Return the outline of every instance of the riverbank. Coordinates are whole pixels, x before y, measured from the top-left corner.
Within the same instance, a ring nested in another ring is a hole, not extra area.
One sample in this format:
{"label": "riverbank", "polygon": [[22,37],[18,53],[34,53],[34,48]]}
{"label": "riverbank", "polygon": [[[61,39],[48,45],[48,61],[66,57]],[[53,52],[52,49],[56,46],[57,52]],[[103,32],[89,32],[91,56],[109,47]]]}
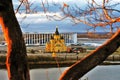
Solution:
{"label": "riverbank", "polygon": [[[72,53],[59,53],[55,54],[58,56],[54,57],[56,58],[52,57],[52,53],[41,53],[33,54],[29,53],[28,56],[28,60],[29,66],[31,69],[36,68],[42,68],[57,67],[65,67],[69,66],[73,64],[77,61],[85,57],[89,52],[85,53],[78,53],[80,54]],[[120,65],[120,55],[117,51],[117,54],[115,51],[115,53],[109,56],[101,65]],[[5,68],[5,66],[6,54],[0,54],[0,68]]]}
{"label": "riverbank", "polygon": [[[57,53],[57,56],[56,57],[52,57],[52,53],[47,53],[33,54],[29,53],[28,56],[28,62],[30,66],[30,68],[35,68],[39,67],[43,68],[52,67],[58,67],[58,66],[62,67],[66,67],[71,65],[77,61],[77,60],[82,58],[82,57],[86,55],[85,53],[77,55],[76,53]],[[0,65],[1,67],[0,68],[5,68],[5,64],[6,56],[5,54],[0,54]]]}

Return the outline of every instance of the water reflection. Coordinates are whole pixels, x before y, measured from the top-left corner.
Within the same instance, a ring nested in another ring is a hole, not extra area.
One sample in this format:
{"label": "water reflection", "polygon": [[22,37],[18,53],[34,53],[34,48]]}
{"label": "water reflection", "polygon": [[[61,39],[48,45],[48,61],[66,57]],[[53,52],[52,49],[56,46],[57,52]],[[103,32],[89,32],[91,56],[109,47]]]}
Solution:
{"label": "water reflection", "polygon": [[49,68],[47,69],[36,69],[30,70],[30,76],[31,74],[30,78],[31,76],[31,80],[58,80],[58,79],[61,74],[60,70],[61,70],[62,71],[66,69],[67,68],[62,68],[59,70],[58,68]]}
{"label": "water reflection", "polygon": [[[85,75],[84,76],[84,77],[79,80],[86,80],[84,79],[89,80],[120,80],[120,74],[119,76],[120,72],[120,65],[115,65],[105,66],[101,65],[103,66],[98,66],[89,72]],[[58,79],[61,74],[61,73],[60,70],[61,70],[62,72],[66,69],[68,68],[65,67],[63,67],[59,69],[57,68],[46,68],[32,69],[30,71],[30,76],[31,80],[58,80]],[[7,73],[7,71],[5,69],[1,69],[0,72],[0,80],[8,80]]]}
{"label": "water reflection", "polygon": [[[120,80],[120,74],[119,76],[120,72],[120,65],[110,65],[108,66],[98,66],[89,72],[85,75],[84,76],[84,77],[88,77],[88,80]],[[85,79],[80,79],[83,80]]]}
{"label": "water reflection", "polygon": [[7,71],[4,69],[0,69],[0,80],[8,80]]}

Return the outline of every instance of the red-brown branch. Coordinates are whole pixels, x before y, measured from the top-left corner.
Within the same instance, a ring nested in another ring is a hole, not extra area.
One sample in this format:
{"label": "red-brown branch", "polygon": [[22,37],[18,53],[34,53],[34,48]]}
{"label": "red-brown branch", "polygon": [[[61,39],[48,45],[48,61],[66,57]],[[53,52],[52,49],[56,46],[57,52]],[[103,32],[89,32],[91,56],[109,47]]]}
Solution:
{"label": "red-brown branch", "polygon": [[88,72],[96,66],[100,64],[111,54],[120,46],[120,30],[118,30],[114,36],[101,46],[98,48],[93,52],[89,54],[84,58],[83,59],[78,61],[74,64],[71,66],[70,67],[70,68],[63,72],[63,74],[61,75],[59,80],[77,80],[82,77],[82,76]]}

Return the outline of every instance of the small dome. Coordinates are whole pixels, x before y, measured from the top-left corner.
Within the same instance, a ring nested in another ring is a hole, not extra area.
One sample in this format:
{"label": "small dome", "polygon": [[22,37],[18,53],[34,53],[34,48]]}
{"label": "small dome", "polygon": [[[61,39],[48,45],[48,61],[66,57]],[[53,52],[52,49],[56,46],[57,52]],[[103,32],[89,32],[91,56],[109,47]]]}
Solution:
{"label": "small dome", "polygon": [[56,28],[55,35],[59,35],[58,27],[56,25]]}
{"label": "small dome", "polygon": [[54,39],[52,35],[51,38],[52,39]]}

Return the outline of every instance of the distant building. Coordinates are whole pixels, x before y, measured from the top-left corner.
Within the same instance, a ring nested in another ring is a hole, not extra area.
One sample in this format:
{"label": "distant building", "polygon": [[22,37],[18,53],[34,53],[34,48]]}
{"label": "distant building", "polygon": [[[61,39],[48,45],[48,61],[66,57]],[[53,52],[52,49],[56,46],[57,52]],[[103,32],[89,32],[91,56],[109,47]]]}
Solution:
{"label": "distant building", "polygon": [[66,52],[67,50],[67,49],[63,36],[60,35],[57,27],[56,30],[54,34],[53,35],[52,37],[51,35],[51,40],[50,41],[46,43],[46,52]]}
{"label": "distant building", "polygon": [[[37,33],[39,32],[34,33],[30,32],[25,32],[27,33],[23,33],[24,38],[26,45],[44,45],[51,40],[51,36],[55,35],[52,33]],[[70,33],[60,33],[60,36],[64,36],[63,37],[65,41],[65,43],[66,45],[75,44],[77,43],[77,33],[73,32],[68,32]]]}

